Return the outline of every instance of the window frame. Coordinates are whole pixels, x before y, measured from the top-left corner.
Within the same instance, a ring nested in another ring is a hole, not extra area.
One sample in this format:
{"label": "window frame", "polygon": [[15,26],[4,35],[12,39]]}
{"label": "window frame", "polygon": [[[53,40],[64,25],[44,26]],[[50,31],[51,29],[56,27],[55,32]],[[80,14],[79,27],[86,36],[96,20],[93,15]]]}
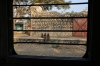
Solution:
{"label": "window frame", "polygon": [[[13,29],[13,24],[11,23],[13,19],[11,18],[13,13],[12,10],[12,1],[14,0],[8,0],[10,1],[6,0],[3,0],[0,4],[2,3],[2,5],[4,5],[1,11],[3,14],[1,15],[4,15],[5,19],[3,18],[0,20],[5,22],[4,23],[7,25],[1,25],[0,29],[1,33],[0,33],[3,39],[1,40],[6,40],[6,42],[2,41],[0,41],[1,42],[0,44],[0,48],[4,50],[0,50],[0,58],[5,59],[5,61],[3,62],[2,60],[2,63],[9,63],[12,64],[12,63],[17,64],[29,64],[38,63],[36,62],[41,63],[42,61],[42,65],[43,64],[47,63],[46,64],[52,63],[56,64],[57,62],[59,65],[58,61],[60,61],[60,63],[65,63],[62,61],[68,62],[72,62],[70,63],[77,62],[74,64],[78,64],[81,60],[81,63],[83,63],[87,61],[88,62],[92,60],[96,60],[94,56],[96,56],[95,54],[93,57],[93,53],[96,53],[94,49],[94,51],[92,50],[93,48],[94,45],[96,49],[96,47],[91,40],[93,40],[94,35],[93,37],[92,34],[93,30],[92,28],[93,22],[92,18],[93,20],[93,6],[92,8],[93,4],[93,1],[91,0],[87,1],[89,2],[89,6],[88,15],[89,15],[88,22],[89,22],[88,27],[89,30],[87,34],[87,37],[89,37],[87,40],[87,49],[86,54],[82,57],[84,58],[69,58],[71,57],[65,58],[61,58],[47,57],[43,57],[39,56],[41,57],[33,56],[35,57],[31,56],[27,56],[17,55],[15,51],[14,52],[13,43],[13,35],[12,37],[13,33],[12,31]],[[8,29],[4,31],[8,32],[6,33],[3,34],[3,31],[2,33],[3,29]],[[4,35],[6,34],[6,36]],[[4,26],[7,26],[5,27]]]}

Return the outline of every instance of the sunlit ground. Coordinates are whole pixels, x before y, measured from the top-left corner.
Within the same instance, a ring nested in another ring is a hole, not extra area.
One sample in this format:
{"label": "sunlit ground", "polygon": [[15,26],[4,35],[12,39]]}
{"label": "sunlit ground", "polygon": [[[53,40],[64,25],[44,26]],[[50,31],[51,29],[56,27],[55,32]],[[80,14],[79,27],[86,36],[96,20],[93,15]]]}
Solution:
{"label": "sunlit ground", "polygon": [[[27,44],[25,43],[26,44],[16,43],[18,44],[14,44],[14,48],[17,54],[21,55],[25,55],[40,56],[46,56],[61,57],[81,57],[85,54],[86,50],[86,46],[82,45],[65,45],[51,44],[34,44],[30,43],[32,44],[28,43]],[[21,36],[19,37],[23,36],[27,36],[29,35],[18,33],[20,34],[15,34],[15,37],[18,36],[16,37]]]}
{"label": "sunlit ground", "polygon": [[26,55],[39,56],[49,56],[62,57],[81,57],[85,54],[86,50],[86,46],[76,46],[72,45],[74,46],[70,45],[56,45],[48,44],[50,45],[42,44],[16,44],[15,43],[14,48],[17,53],[17,54],[22,55]]}

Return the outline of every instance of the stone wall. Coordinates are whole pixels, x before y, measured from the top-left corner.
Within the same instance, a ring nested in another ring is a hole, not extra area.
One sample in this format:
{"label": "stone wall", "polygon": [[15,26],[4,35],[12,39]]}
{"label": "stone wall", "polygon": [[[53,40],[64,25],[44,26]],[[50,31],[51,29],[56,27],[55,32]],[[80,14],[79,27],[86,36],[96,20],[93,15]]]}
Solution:
{"label": "stone wall", "polygon": [[[64,19],[58,18],[60,19],[31,19],[31,29],[34,30],[72,30],[72,19],[71,18],[69,19]],[[31,17],[63,17],[64,15],[58,12],[53,11],[49,12],[43,11],[41,7],[39,6],[32,6],[31,9]],[[72,36],[72,33],[70,32],[33,32],[32,31],[31,36],[36,37],[40,37],[41,35],[41,33],[50,33],[48,34],[52,37],[61,37]]]}
{"label": "stone wall", "polygon": [[[32,24],[31,22],[32,25],[32,29],[35,30],[72,30],[72,19],[71,18],[69,19],[32,19]],[[32,36],[37,37],[41,36],[41,33],[50,33],[48,34],[52,37],[63,37],[72,36],[72,32],[34,32],[33,31]]]}

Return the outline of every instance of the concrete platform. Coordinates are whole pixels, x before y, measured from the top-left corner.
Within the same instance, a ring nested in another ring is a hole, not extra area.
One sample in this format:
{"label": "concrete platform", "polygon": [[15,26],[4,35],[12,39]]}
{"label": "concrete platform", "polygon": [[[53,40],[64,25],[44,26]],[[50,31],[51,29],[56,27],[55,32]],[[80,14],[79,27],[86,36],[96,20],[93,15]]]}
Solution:
{"label": "concrete platform", "polygon": [[49,43],[62,43],[67,44],[65,43],[70,44],[86,44],[87,40],[86,38],[78,37],[73,37],[59,38],[50,38],[49,40],[45,40],[44,42],[44,38],[30,37],[14,37],[14,42],[38,42],[42,43],[40,42],[44,43],[42,42]]}

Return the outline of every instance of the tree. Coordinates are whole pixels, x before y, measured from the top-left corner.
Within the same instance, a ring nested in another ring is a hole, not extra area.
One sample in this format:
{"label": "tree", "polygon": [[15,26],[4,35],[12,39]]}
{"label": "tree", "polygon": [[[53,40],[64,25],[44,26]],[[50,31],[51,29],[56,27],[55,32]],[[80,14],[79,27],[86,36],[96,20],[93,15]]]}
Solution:
{"label": "tree", "polygon": [[[68,3],[66,4],[71,3],[71,1],[65,2],[65,0],[13,0],[13,5],[26,5],[39,4],[55,4]],[[13,6],[13,10],[14,14],[13,12],[14,17],[23,17],[23,15],[31,13],[30,12],[31,8],[29,7],[31,7],[30,5],[27,9],[26,6]],[[69,9],[71,7],[68,5],[44,5],[46,6],[41,6],[42,9],[46,11],[46,10],[50,10],[54,7],[57,7],[57,9]]]}
{"label": "tree", "polygon": [[[71,3],[71,1],[65,2],[65,0],[13,0],[13,4],[16,5],[22,5],[20,4],[26,5],[39,4],[56,4],[67,3],[65,4]],[[69,9],[71,7],[68,5],[46,5],[44,6],[45,5],[41,6],[43,10],[51,10],[53,7],[57,7],[57,9]],[[13,14],[17,13],[16,16],[17,17],[19,17],[19,13],[20,15],[21,16],[26,13],[22,12],[25,11],[30,12],[30,11],[29,7],[28,10],[25,10],[25,6],[14,6],[14,9],[16,9],[16,12]]]}
{"label": "tree", "polygon": [[[71,3],[71,1],[67,2],[64,1],[66,0],[34,0],[34,4],[40,3],[43,4],[58,4],[67,3],[65,4]],[[43,6],[41,7],[45,10],[50,10],[54,7],[57,7],[57,9],[63,9],[61,8],[65,9],[69,9],[71,7],[68,5],[46,5],[48,6]]]}
{"label": "tree", "polygon": [[[20,4],[23,2],[24,4],[26,1],[26,4],[30,4],[28,3],[33,4],[56,4],[67,3],[65,4],[71,3],[71,0],[67,2],[64,1],[66,0],[14,0],[13,3],[13,4],[17,4],[15,3]],[[57,9],[61,9],[61,8],[65,9],[69,9],[71,7],[68,5],[46,5],[48,6],[44,5],[46,6],[42,8],[45,10],[51,10],[53,6],[54,7],[57,7]]]}
{"label": "tree", "polygon": [[76,13],[72,10],[71,12],[66,12],[67,15],[72,15]]}
{"label": "tree", "polygon": [[[64,4],[62,3],[66,4],[71,3],[71,1],[65,2],[65,0],[13,0],[13,5],[28,5],[39,4]],[[28,6],[26,9],[26,6],[14,6],[13,9],[14,10],[16,10],[12,12],[14,12],[13,15],[14,13],[14,17],[23,17],[23,15],[31,13],[31,8],[30,7],[32,6]],[[53,7],[57,7],[57,9],[68,9],[71,7],[68,5],[43,5],[39,7],[43,8],[41,9],[45,11],[47,10],[51,10]],[[14,22],[16,22],[15,20]]]}

